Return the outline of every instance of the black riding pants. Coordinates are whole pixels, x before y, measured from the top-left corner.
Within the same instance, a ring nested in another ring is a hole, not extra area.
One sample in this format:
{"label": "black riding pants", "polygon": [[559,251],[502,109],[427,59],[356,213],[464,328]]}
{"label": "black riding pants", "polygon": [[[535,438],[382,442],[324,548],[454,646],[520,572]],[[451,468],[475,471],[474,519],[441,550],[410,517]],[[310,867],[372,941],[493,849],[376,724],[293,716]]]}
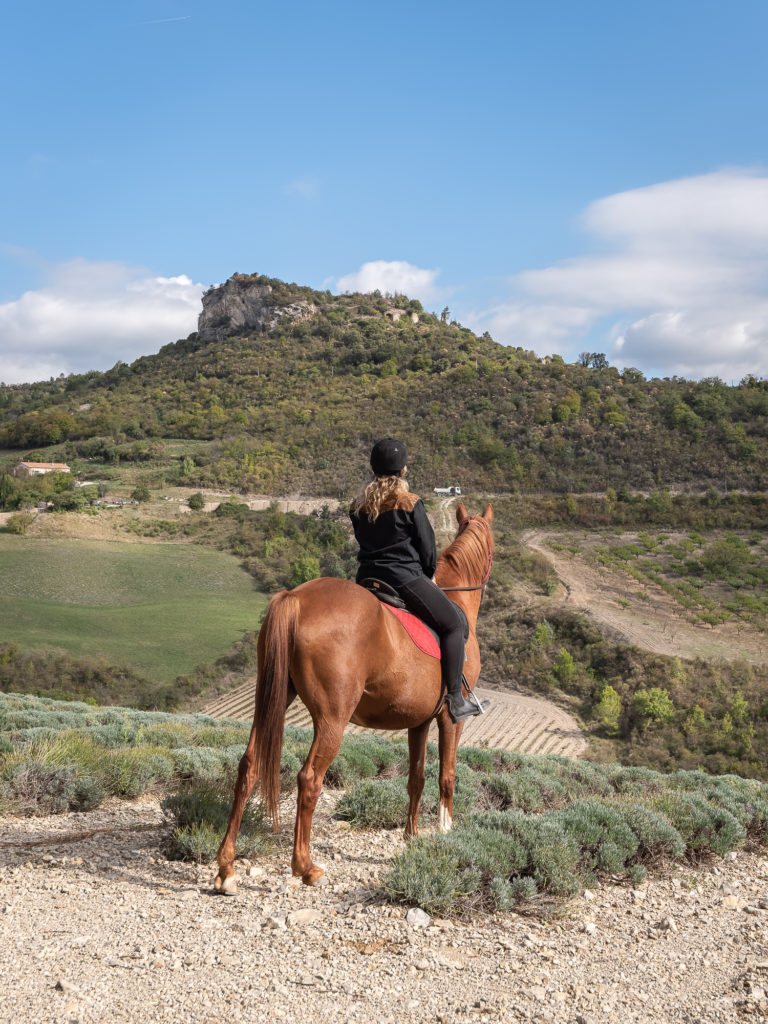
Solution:
{"label": "black riding pants", "polygon": [[464,625],[456,606],[446,596],[428,577],[422,576],[396,587],[407,608],[434,630],[440,639],[442,680],[449,693],[456,693],[460,692],[464,660]]}

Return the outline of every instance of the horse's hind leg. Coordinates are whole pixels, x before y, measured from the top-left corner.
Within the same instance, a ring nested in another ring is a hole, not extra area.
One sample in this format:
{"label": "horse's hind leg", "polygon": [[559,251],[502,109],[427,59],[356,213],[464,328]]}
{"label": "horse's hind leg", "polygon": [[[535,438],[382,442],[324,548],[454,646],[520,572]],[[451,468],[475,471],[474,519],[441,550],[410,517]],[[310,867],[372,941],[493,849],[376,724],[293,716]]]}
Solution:
{"label": "horse's hind leg", "polygon": [[245,807],[257,780],[258,770],[255,755],[256,732],[253,727],[245,753],[240,760],[233,804],[226,833],[217,853],[217,859],[219,870],[214,882],[214,888],[219,893],[231,895],[236,892],[237,885],[234,864],[236,849],[236,843]]}
{"label": "horse's hind leg", "polygon": [[313,814],[320,794],[325,773],[339,751],[343,735],[343,725],[321,720],[315,726],[315,735],[306,760],[298,776],[297,810],[292,861],[292,874],[301,877],[304,883],[311,885],[317,884],[324,874],[324,869],[314,864],[310,857],[309,843]]}
{"label": "horse's hind leg", "polygon": [[418,834],[418,814],[420,802],[425,782],[425,764],[427,740],[431,719],[421,725],[408,731],[409,753],[409,773],[407,789],[409,796],[409,808],[405,831],[405,838],[410,839]]}
{"label": "horse's hind leg", "polygon": [[[245,807],[252,792],[258,777],[258,768],[255,755],[256,735],[256,726],[254,721],[246,750],[240,761],[233,805],[226,833],[217,853],[217,859],[219,870],[214,882],[215,891],[225,894],[235,894],[237,886],[234,865],[236,850],[236,842],[239,832]],[[292,682],[289,680],[286,708],[290,706],[297,694]]]}

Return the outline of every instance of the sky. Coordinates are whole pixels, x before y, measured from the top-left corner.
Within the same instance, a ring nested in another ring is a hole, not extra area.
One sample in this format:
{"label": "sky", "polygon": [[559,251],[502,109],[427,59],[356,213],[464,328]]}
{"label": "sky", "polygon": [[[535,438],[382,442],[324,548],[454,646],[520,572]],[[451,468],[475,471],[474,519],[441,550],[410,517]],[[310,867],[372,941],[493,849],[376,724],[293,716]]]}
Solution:
{"label": "sky", "polygon": [[254,0],[124,0],[118,3],[42,1],[6,9],[0,43],[0,108],[4,154],[0,166],[0,382],[18,383],[129,362],[195,330],[202,291],[235,273],[259,273],[318,288],[403,292],[502,343],[574,360],[584,351],[605,353],[612,365],[640,367],[648,376],[720,377],[730,383],[750,373],[768,378],[768,60],[768,4],[763,0],[645,0],[644,4],[563,0],[392,1],[384,6],[348,2],[267,4]]}

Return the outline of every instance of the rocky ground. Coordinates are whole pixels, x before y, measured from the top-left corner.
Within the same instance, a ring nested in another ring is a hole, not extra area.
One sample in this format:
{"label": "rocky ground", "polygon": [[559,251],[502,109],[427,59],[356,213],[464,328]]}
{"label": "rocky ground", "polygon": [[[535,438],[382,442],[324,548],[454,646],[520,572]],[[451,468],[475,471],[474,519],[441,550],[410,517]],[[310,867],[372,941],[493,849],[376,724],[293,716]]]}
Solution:
{"label": "rocky ground", "polygon": [[4,981],[0,1018],[6,1022],[122,1024],[204,1024],[265,1021],[386,1024],[429,1021],[633,1022],[709,1024],[768,1018],[768,859],[743,852],[694,870],[686,866],[649,880],[638,891],[606,883],[574,900],[558,919],[542,920],[513,914],[456,921],[433,919],[383,902],[375,887],[402,840],[395,832],[357,832],[331,816],[335,794],[323,796],[314,834],[316,859],[328,866],[328,885],[307,889],[286,873],[292,818],[287,816],[278,850],[257,864],[240,866],[240,893],[232,898],[211,895],[212,869],[165,862],[161,850],[165,828],[157,800],[112,804],[94,813],[34,819],[3,819],[0,834],[0,967]]}

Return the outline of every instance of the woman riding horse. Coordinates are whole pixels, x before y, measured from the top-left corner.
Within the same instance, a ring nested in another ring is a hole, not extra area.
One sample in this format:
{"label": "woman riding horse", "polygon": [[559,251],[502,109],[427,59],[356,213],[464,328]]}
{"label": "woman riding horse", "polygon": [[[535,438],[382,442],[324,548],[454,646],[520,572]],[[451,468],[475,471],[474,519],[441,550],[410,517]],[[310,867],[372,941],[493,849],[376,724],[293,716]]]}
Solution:
{"label": "woman riding horse", "polygon": [[406,447],[400,440],[385,438],[376,443],[371,451],[370,464],[375,478],[361,489],[351,506],[350,515],[355,535],[359,545],[357,582],[371,578],[383,581],[395,589],[409,610],[436,632],[440,641],[442,683],[447,692],[447,707],[452,720],[457,723],[481,712],[481,708],[462,695],[462,677],[464,658],[464,624],[454,603],[448,599],[433,581],[437,560],[435,535],[420,498],[411,492],[405,479],[407,456]]}
{"label": "woman riding horse", "polygon": [[[217,892],[232,894],[236,891],[235,846],[244,808],[258,779],[265,808],[277,827],[281,785],[281,756],[286,709],[298,695],[308,710],[313,721],[313,740],[298,776],[297,809],[291,869],[308,884],[320,884],[325,870],[312,861],[309,844],[312,819],[327,768],[336,757],[348,722],[371,729],[408,730],[409,755],[407,837],[417,835],[419,804],[424,785],[428,734],[432,721],[437,721],[439,756],[439,827],[446,832],[452,825],[456,751],[465,722],[454,723],[441,699],[441,663],[414,645],[401,623],[374,595],[350,580],[322,577],[273,596],[258,638],[258,676],[253,723],[247,748],[241,759],[228,828],[217,855],[219,869],[214,885]],[[464,671],[469,687],[476,685],[481,668],[475,625],[493,559],[492,508],[489,504],[481,515],[470,516],[461,503],[456,510],[458,534],[437,560],[436,578],[442,588],[452,592],[467,621],[469,630]],[[404,531],[406,522],[417,522],[424,511],[417,500],[409,511],[392,507],[393,518]],[[374,524],[388,514],[380,508]],[[424,575],[420,560],[417,575]],[[434,563],[427,557],[426,570]]]}

